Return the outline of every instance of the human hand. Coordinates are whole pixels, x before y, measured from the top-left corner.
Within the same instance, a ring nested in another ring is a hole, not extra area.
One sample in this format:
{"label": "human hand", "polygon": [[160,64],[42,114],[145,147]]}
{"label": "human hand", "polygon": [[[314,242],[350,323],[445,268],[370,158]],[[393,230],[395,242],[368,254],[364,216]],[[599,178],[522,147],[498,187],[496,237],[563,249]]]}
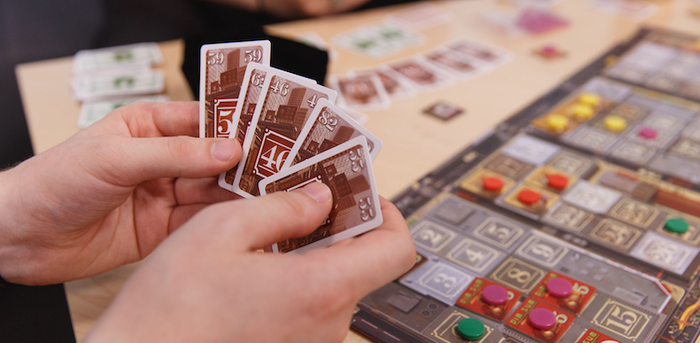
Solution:
{"label": "human hand", "polygon": [[313,183],[300,190],[288,193],[280,192],[256,198],[213,205],[199,213],[163,242],[126,283],[111,305],[83,342],[247,342],[324,343],[341,342],[347,333],[355,304],[368,293],[406,272],[415,262],[415,247],[403,218],[398,210],[387,200],[380,198],[384,221],[380,227],[361,236],[341,241],[327,248],[311,250],[301,254],[258,254],[255,250],[276,242],[309,234],[327,218],[332,202],[330,192],[324,184]]}
{"label": "human hand", "polygon": [[170,233],[207,205],[237,197],[218,187],[216,175],[230,168],[238,162],[241,149],[234,139],[203,139],[184,136],[196,136],[198,132],[198,106],[196,102],[184,103],[141,103],[119,108],[102,120],[83,130],[59,145],[26,161],[14,168],[0,174],[0,273],[7,281],[34,285],[56,283],[91,276],[144,258]]}
{"label": "human hand", "polygon": [[288,18],[286,19],[305,17],[313,17],[344,12],[360,6],[370,0],[258,0],[262,10],[271,15],[281,18]]}
{"label": "human hand", "polygon": [[263,12],[279,18],[288,19],[294,19],[306,17],[313,17],[344,12],[358,7],[370,1],[368,0],[208,0],[206,1],[221,3],[253,12]]}

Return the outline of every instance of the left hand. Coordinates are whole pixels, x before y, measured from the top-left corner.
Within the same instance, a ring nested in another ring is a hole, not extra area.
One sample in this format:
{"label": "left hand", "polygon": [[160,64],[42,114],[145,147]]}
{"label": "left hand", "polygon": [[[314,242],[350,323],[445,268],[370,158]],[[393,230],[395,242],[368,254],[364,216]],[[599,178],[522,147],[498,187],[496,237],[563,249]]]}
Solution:
{"label": "left hand", "polygon": [[7,281],[32,285],[57,283],[91,276],[144,258],[170,233],[199,211],[210,204],[238,198],[217,186],[218,174],[233,167],[240,158],[241,148],[235,139],[196,139],[198,131],[198,106],[196,102],[183,103],[139,103],[119,108],[97,123],[81,131],[61,144],[24,162],[16,167],[0,174],[0,273]]}

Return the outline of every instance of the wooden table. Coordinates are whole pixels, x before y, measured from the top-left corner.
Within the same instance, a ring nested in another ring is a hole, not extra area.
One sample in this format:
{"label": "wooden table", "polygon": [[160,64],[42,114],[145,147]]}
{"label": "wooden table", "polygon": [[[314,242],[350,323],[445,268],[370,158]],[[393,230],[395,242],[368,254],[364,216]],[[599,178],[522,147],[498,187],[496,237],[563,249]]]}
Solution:
{"label": "wooden table", "polygon": [[[641,23],[603,13],[593,9],[588,0],[564,0],[553,8],[556,12],[571,20],[569,27],[537,36],[509,37],[485,19],[482,13],[514,9],[506,3],[474,0],[437,3],[453,13],[452,22],[421,31],[428,38],[424,44],[410,48],[382,60],[370,59],[336,47],[339,57],[330,64],[329,74],[339,74],[355,68],[368,67],[421,53],[457,37],[466,37],[490,43],[508,49],[516,55],[513,61],[473,80],[455,83],[453,87],[420,94],[412,98],[393,102],[390,109],[368,112],[370,119],[366,127],[384,141],[384,148],[374,167],[379,192],[387,197],[393,196],[504,120],[561,82],[620,41],[629,38],[642,24],[692,33],[700,34],[700,20],[690,14],[690,8],[700,8],[694,0],[657,0],[658,13]],[[19,65],[16,71],[34,150],[39,153],[59,143],[78,131],[76,122],[80,105],[72,100],[69,82],[71,75],[71,57]],[[66,290],[77,339],[81,339],[117,293],[125,280],[139,264],[132,264],[91,278],[66,283]],[[412,4],[363,12],[281,24],[268,27],[269,33],[292,38],[312,30],[329,42],[333,36],[361,25],[382,21],[387,14]],[[166,92],[174,100],[189,100],[193,97],[180,70],[183,46],[180,40],[160,44],[166,61],[161,67],[166,75]],[[421,113],[423,109],[438,100],[444,100],[463,107],[468,113],[448,122],[443,122]],[[532,50],[546,44],[554,44],[567,52],[567,58],[549,61],[533,54]],[[368,342],[365,338],[352,332],[345,339],[345,343]]]}

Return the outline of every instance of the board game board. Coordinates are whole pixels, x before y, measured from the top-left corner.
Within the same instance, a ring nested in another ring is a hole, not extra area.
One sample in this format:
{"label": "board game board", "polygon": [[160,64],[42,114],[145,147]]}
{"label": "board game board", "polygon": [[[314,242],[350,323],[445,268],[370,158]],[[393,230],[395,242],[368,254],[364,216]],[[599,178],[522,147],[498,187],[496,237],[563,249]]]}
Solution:
{"label": "board game board", "polygon": [[698,38],[661,30],[643,29],[631,40],[616,47],[410,187],[393,201],[407,219],[418,253],[415,266],[397,280],[370,294],[358,304],[352,328],[379,342],[622,342],[696,342],[700,320],[700,289],[697,284],[700,244],[700,105],[700,59]]}

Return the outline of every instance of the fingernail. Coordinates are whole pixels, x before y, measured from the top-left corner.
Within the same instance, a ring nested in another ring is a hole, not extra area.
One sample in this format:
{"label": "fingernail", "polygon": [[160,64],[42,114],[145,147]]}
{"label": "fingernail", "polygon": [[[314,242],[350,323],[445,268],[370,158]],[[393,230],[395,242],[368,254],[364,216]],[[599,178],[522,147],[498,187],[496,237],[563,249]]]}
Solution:
{"label": "fingernail", "polygon": [[319,182],[314,182],[307,185],[299,190],[307,194],[317,201],[317,202],[322,203],[327,202],[331,200],[332,196],[330,189],[324,184]]}
{"label": "fingernail", "polygon": [[224,139],[215,142],[212,147],[212,153],[215,158],[221,161],[226,162],[232,159],[234,155],[236,149],[235,145],[235,141],[232,139]]}

